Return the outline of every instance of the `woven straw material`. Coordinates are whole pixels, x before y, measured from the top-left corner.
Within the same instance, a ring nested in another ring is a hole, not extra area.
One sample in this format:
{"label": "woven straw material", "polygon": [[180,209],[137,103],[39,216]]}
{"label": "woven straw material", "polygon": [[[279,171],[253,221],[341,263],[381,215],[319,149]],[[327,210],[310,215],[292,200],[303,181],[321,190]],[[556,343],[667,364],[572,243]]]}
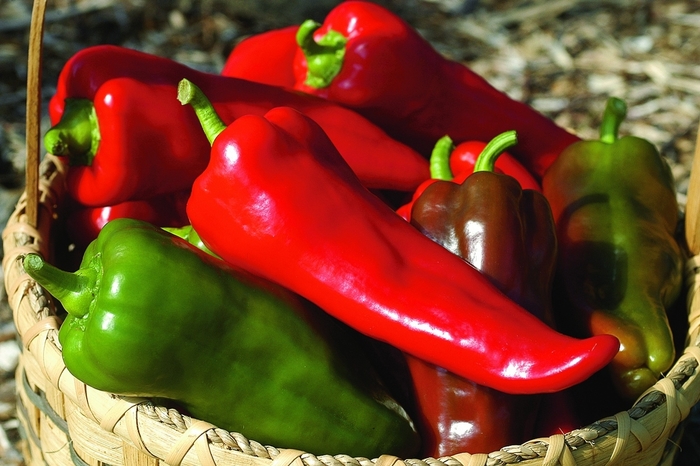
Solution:
{"label": "woven straw material", "polygon": [[238,433],[225,431],[204,421],[191,418],[143,399],[119,397],[93,389],[74,378],[65,367],[57,337],[61,322],[53,298],[26,274],[21,264],[24,254],[34,252],[52,260],[51,231],[64,195],[66,166],[57,158],[47,154],[39,164],[38,124],[40,104],[39,65],[45,0],[36,0],[32,16],[27,92],[27,188],[9,219],[2,235],[4,283],[22,348],[16,375],[18,416],[24,433],[23,452],[27,465],[67,465],[192,466],[473,466],[519,464],[523,465],[568,466],[629,465],[644,466],[672,464],[683,430],[683,422],[700,398],[698,367],[700,359],[700,243],[700,158],[697,149],[689,188],[686,218],[686,237],[693,255],[685,269],[689,325],[685,349],[667,375],[640,397],[629,409],[565,434],[531,440],[522,445],[504,446],[498,451],[485,454],[462,453],[439,459],[403,459],[388,455],[373,459],[345,456],[315,456],[301,451],[265,446]]}

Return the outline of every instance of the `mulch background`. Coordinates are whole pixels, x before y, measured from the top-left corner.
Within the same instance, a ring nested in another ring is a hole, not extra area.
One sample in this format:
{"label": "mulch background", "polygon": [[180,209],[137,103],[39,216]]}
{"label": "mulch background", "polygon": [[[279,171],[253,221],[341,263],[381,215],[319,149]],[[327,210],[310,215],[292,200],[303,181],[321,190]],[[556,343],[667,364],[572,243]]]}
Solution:
{"label": "mulch background", "polygon": [[[684,208],[700,113],[700,1],[604,0],[383,0],[383,4],[408,20],[442,53],[469,66],[501,90],[531,106],[585,138],[595,138],[606,99],[612,94],[626,100],[630,111],[620,133],[645,137],[655,144],[670,163],[676,180],[679,204]],[[322,20],[326,12],[339,2],[328,0],[250,0],[226,1],[156,0],[60,0],[48,2],[44,46],[42,95],[45,103],[52,94],[58,72],[69,57],[81,48],[109,42],[168,57],[202,70],[218,73],[235,42],[248,35],[310,19]],[[27,0],[1,0],[0,5],[0,228],[5,222],[23,188],[27,43],[31,2]],[[0,307],[0,464],[14,465],[23,464],[15,446],[19,436],[17,420],[14,416],[14,371],[19,351],[6,295],[2,295]],[[700,429],[692,415],[677,463],[683,465],[700,464]],[[49,128],[45,118],[41,128]]]}

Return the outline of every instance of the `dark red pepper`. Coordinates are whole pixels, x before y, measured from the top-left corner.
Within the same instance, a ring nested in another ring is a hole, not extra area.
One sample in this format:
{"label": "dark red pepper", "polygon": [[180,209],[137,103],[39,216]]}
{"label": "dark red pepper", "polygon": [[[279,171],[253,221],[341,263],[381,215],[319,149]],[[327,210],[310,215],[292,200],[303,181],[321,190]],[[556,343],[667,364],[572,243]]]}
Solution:
{"label": "dark red pepper", "polygon": [[[513,146],[517,140],[515,131],[510,131],[497,136],[485,148],[476,161],[474,172],[461,182],[438,180],[428,186],[414,203],[410,222],[426,236],[471,264],[511,299],[547,323],[551,323],[551,295],[557,252],[554,221],[547,201],[539,191],[523,189],[514,177],[494,172],[496,160],[506,148]],[[468,380],[438,366],[408,356],[407,360],[411,372],[420,414],[418,418],[427,448],[426,455],[440,457],[464,451],[475,452],[489,452],[497,450],[502,446],[523,443],[533,435],[541,397],[510,395]],[[446,169],[447,159],[440,158]]]}
{"label": "dark red pepper", "polygon": [[229,54],[221,72],[222,75],[244,79],[265,84],[283,87],[292,87],[295,82],[293,67],[293,61],[298,49],[295,38],[299,25],[294,25],[268,31],[250,36],[238,43]]}
{"label": "dark red pepper", "polygon": [[[429,185],[438,180],[449,180],[460,183],[472,174],[479,155],[485,148],[487,144],[480,141],[466,141],[455,146],[450,136],[444,136],[438,140],[433,149],[430,158],[430,169],[431,177],[419,185],[414,192],[410,201],[397,209],[397,213],[410,222],[410,214],[412,206],[415,201]],[[516,179],[523,189],[530,189],[541,191],[540,185],[526,169],[512,156],[506,152],[500,154],[495,163],[494,172],[509,175]]]}
{"label": "dark red pepper", "polygon": [[253,114],[236,120],[226,128],[204,96],[190,81],[182,80],[179,100],[193,105],[212,144],[210,164],[196,180],[186,209],[192,225],[208,248],[228,263],[277,283],[301,295],[360,332],[477,382],[510,393],[531,393],[556,391],[580,382],[607,364],[618,351],[617,339],[603,335],[582,341],[557,333],[501,293],[482,273],[423,235],[362,186],[317,123],[289,107],[274,108],[262,117]]}
{"label": "dark red pepper", "polygon": [[[390,138],[380,129],[356,113],[319,98],[239,79],[200,72],[169,59],[115,46],[95,46],[76,53],[64,67],[59,77],[57,89],[48,106],[54,127],[45,136],[47,149],[54,154],[76,157],[67,177],[68,192],[84,205],[102,206],[151,197],[168,192],[188,188],[207,163],[210,149],[195,117],[183,109],[176,100],[178,82],[185,76],[206,90],[222,118],[228,123],[245,114],[261,115],[274,106],[287,105],[305,113],[321,125],[363,183],[370,188],[412,190],[429,175],[427,163],[423,157],[408,147]],[[80,108],[74,115],[69,112],[75,106]],[[93,138],[99,130],[99,139]]]}
{"label": "dark red pepper", "polygon": [[160,227],[183,227],[189,223],[186,214],[186,203],[189,196],[189,190],[165,194],[153,198],[126,202],[112,206],[96,207],[88,207],[76,204],[68,211],[65,224],[68,236],[81,251],[96,238],[104,225],[117,218],[130,218],[144,221]]}
{"label": "dark red pepper", "polygon": [[[297,38],[301,47],[295,60],[296,88],[343,104],[358,111],[387,130],[391,135],[427,153],[438,138],[448,133],[457,143],[469,140],[489,140],[506,130],[517,130],[521,141],[512,153],[539,180],[562,150],[579,139],[524,103],[512,99],[463,64],[445,58],[399,16],[377,4],[361,1],[344,1],[331,10],[321,25],[309,20],[300,26]],[[330,45],[323,44],[328,34],[339,35],[346,39],[342,52],[338,51],[337,39]]]}
{"label": "dark red pepper", "polygon": [[[581,397],[577,397],[568,390],[552,393],[542,395],[542,399],[539,408],[539,413],[535,428],[535,437],[548,437],[552,435],[568,433],[587,424],[577,413],[576,410],[581,404]],[[594,398],[592,393],[583,391],[581,395],[585,398],[589,397],[588,402],[599,406],[599,398]],[[608,410],[599,416],[592,417],[589,423],[608,415],[611,411]]]}

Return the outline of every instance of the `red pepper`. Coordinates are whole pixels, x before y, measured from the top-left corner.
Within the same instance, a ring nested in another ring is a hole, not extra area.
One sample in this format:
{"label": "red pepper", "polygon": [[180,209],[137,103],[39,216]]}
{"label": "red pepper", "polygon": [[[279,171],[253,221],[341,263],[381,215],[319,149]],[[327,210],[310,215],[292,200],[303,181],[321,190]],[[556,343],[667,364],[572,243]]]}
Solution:
{"label": "red pepper", "polygon": [[[450,180],[461,184],[467,177],[473,173],[478,156],[485,148],[487,144],[480,141],[467,141],[455,146],[450,136],[444,136],[438,140],[433,149],[430,158],[430,167],[431,177],[420,184],[414,192],[410,201],[397,209],[397,213],[410,222],[412,205],[428,186],[438,180]],[[494,172],[511,176],[517,180],[523,189],[530,189],[541,192],[541,188],[539,184],[527,170],[512,156],[505,151],[496,159]]]}
{"label": "red pepper", "polygon": [[[494,138],[477,158],[474,170],[463,182],[437,180],[425,189],[415,202],[411,213],[411,223],[426,236],[471,264],[488,278],[500,290],[515,302],[549,324],[553,322],[551,314],[551,295],[556,259],[556,232],[553,217],[547,201],[540,192],[523,189],[513,177],[495,172],[495,162],[503,156],[503,151],[517,142],[515,131],[509,131]],[[408,362],[418,403],[420,424],[427,450],[425,454],[435,457],[450,455],[461,451],[490,452],[504,445],[519,444],[532,437],[541,398],[509,395],[458,376],[442,368],[408,356]],[[446,157],[440,157],[435,163],[441,162],[448,171]]]}
{"label": "red pepper", "polygon": [[228,56],[221,72],[222,75],[244,79],[265,84],[283,87],[291,87],[296,83],[292,64],[298,48],[295,37],[299,26],[293,25],[268,31],[247,37],[235,46]]}
{"label": "red pepper", "polygon": [[228,263],[279,284],[307,298],[332,315],[366,335],[484,385],[512,394],[556,391],[580,382],[607,364],[618,351],[618,340],[606,335],[581,341],[558,333],[506,297],[479,271],[417,231],[362,185],[319,126],[304,115],[288,107],[274,108],[262,117],[255,115],[243,116],[226,127],[202,93],[191,82],[182,81],[178,99],[193,106],[212,145],[209,166],[195,181],[187,207],[188,218],[206,246]]}
{"label": "red pepper", "polygon": [[[344,1],[331,10],[321,25],[309,20],[301,25],[297,37],[301,47],[295,60],[296,88],[343,104],[358,111],[379,124],[395,137],[427,153],[438,138],[448,133],[457,143],[469,140],[488,140],[505,131],[517,130],[521,141],[512,153],[538,180],[563,149],[579,139],[524,103],[517,101],[500,91],[463,64],[445,58],[401,18],[379,5],[361,1]],[[330,45],[323,44],[328,34],[336,36]],[[338,51],[338,34],[347,41]]]}
{"label": "red pepper", "polygon": [[[178,82],[184,77],[196,82],[209,93],[218,112],[228,123],[245,114],[262,115],[273,106],[286,105],[302,111],[322,126],[348,163],[367,187],[383,189],[413,190],[429,173],[426,161],[420,154],[390,138],[380,129],[356,113],[319,98],[239,79],[200,72],[169,59],[115,46],[98,46],[85,49],[73,56],[64,67],[59,77],[57,90],[49,105],[52,122],[56,125],[45,136],[47,149],[56,155],[77,154],[67,178],[68,192],[81,203],[93,206],[112,205],[129,200],[142,199],[188,187],[206,165],[210,149],[194,116],[185,112],[176,100]],[[78,103],[88,107],[72,115],[68,103]],[[102,141],[93,138],[97,131]]]}
{"label": "red pepper", "polygon": [[[449,167],[452,173],[455,174],[454,181],[460,183],[474,171],[474,167],[479,156],[488,144],[484,142],[475,140],[473,141],[466,141],[454,146],[452,151],[449,155]],[[515,158],[507,152],[504,152],[496,159],[494,171],[496,173],[509,175],[518,181],[520,185],[523,189],[529,189],[540,192],[542,191],[540,184],[536,181],[531,173]]]}
{"label": "red pepper", "polygon": [[166,194],[148,199],[133,201],[128,201],[117,205],[100,207],[88,207],[80,205],[74,206],[67,215],[66,226],[67,234],[80,250],[96,238],[104,225],[117,218],[130,218],[145,221],[160,227],[182,227],[189,223],[186,214],[186,203],[189,196],[189,190]]}

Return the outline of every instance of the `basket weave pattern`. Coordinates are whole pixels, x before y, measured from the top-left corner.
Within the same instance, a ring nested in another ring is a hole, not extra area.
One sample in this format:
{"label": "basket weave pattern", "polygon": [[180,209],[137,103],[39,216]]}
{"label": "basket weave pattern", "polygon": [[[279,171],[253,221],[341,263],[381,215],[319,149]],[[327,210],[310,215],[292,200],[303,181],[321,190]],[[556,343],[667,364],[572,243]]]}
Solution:
{"label": "basket weave pattern", "polygon": [[[25,273],[21,264],[24,255],[33,252],[52,259],[51,231],[64,195],[66,166],[57,158],[47,154],[38,168],[38,177],[28,176],[27,188],[9,219],[2,235],[4,283],[22,348],[16,375],[18,416],[24,433],[23,452],[27,465],[97,465],[246,466],[472,466],[517,464],[530,465],[596,466],[626,464],[638,466],[669,465],[673,462],[683,430],[683,422],[700,398],[698,368],[700,357],[700,255],[688,260],[685,270],[689,325],[685,349],[668,374],[640,397],[631,408],[574,431],[532,440],[521,445],[505,446],[496,452],[475,454],[463,453],[444,458],[402,459],[387,455],[372,459],[335,455],[316,456],[300,451],[263,445],[238,433],[225,431],[204,421],[191,418],[143,399],[119,397],[93,389],[73,377],[63,363],[58,335],[61,320],[51,296]],[[29,121],[33,114],[28,101],[28,156],[38,160],[37,123]],[[40,44],[30,45],[30,64],[32,49],[40,49],[41,30],[33,28],[32,41]],[[697,207],[699,193],[689,190],[688,207]],[[39,87],[28,80],[28,98],[34,94]],[[694,245],[693,232],[688,232],[689,244]]]}

